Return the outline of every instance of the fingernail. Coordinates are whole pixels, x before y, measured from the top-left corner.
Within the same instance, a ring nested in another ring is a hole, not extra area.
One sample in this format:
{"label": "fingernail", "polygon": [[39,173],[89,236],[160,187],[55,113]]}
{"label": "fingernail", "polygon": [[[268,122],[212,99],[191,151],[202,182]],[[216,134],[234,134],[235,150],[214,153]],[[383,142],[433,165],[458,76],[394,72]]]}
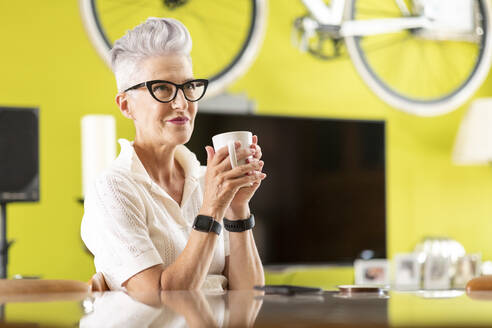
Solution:
{"label": "fingernail", "polygon": [[263,180],[266,176],[266,174],[265,173],[261,173],[261,177]]}
{"label": "fingernail", "polygon": [[259,163],[262,167],[264,164],[264,162],[263,161],[259,161]]}

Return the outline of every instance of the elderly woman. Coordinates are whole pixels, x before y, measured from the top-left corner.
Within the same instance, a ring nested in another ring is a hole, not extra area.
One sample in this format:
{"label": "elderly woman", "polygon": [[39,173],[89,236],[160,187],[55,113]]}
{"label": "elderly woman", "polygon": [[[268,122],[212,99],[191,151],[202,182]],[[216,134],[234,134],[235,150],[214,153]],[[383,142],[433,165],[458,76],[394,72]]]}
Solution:
{"label": "elderly woman", "polygon": [[[247,159],[246,164],[231,169],[227,147],[214,150],[211,146],[204,147],[207,154],[207,167],[201,166],[195,155],[184,146],[192,135],[199,100],[205,94],[208,80],[194,78],[190,56],[191,38],[187,29],[179,21],[172,19],[150,18],[115,42],[110,55],[118,89],[116,102],[122,114],[133,121],[136,131],[134,141],[120,140],[121,152],[115,161],[97,180],[86,196],[81,235],[87,247],[94,255],[96,271],[101,272],[111,290],[144,291],[212,289],[248,289],[264,283],[264,274],[251,229],[253,219],[249,207],[249,201],[266,176],[262,171],[261,150],[254,135],[252,146],[245,148],[236,143],[238,160]],[[228,224],[222,230],[224,220],[236,221]],[[230,229],[235,225],[243,229]]]}

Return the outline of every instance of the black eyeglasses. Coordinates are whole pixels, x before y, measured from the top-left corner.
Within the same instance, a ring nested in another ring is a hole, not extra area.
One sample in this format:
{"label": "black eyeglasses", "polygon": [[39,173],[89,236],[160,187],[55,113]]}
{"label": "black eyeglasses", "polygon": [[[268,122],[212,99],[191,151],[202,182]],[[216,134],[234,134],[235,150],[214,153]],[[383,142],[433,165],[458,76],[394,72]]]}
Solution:
{"label": "black eyeglasses", "polygon": [[208,80],[204,79],[197,79],[189,81],[182,84],[177,84],[169,81],[161,80],[153,80],[140,83],[125,90],[124,92],[146,86],[153,98],[159,102],[166,103],[170,102],[176,98],[179,89],[182,90],[185,97],[188,101],[195,102],[202,98],[206,91],[208,84]]}

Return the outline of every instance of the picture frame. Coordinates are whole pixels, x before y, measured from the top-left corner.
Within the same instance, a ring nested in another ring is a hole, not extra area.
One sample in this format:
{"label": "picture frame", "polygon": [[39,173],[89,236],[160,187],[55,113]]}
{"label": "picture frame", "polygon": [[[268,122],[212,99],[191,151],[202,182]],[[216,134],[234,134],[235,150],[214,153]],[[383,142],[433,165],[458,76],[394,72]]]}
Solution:
{"label": "picture frame", "polygon": [[437,256],[428,256],[425,262],[424,267],[423,287],[427,290],[436,290],[451,289],[451,260],[449,257]]}
{"label": "picture frame", "polygon": [[455,269],[455,273],[453,281],[453,288],[462,289],[466,287],[466,283],[470,280],[481,275],[481,254],[467,254],[457,259]]}
{"label": "picture frame", "polygon": [[421,264],[418,259],[418,255],[414,253],[401,253],[395,255],[394,260],[394,284],[397,289],[408,290],[416,290],[420,288],[422,275],[421,268]]}
{"label": "picture frame", "polygon": [[388,285],[390,282],[390,271],[389,264],[388,260],[384,259],[377,259],[365,260],[359,259],[354,262],[355,284],[358,285]]}

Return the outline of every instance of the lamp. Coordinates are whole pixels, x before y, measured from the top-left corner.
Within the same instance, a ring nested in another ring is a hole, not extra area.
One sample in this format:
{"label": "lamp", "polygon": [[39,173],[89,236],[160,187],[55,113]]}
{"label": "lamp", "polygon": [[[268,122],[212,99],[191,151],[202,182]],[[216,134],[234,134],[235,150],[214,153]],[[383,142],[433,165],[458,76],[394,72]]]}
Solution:
{"label": "lamp", "polygon": [[471,105],[468,111],[462,121],[455,141],[453,156],[453,163],[463,165],[483,165],[492,163],[492,98],[481,98],[474,101]]}
{"label": "lamp", "polygon": [[81,121],[82,161],[82,194],[84,199],[89,188],[99,174],[110,165],[116,156],[116,126],[114,117],[111,115],[100,115],[94,114],[84,116]]}

